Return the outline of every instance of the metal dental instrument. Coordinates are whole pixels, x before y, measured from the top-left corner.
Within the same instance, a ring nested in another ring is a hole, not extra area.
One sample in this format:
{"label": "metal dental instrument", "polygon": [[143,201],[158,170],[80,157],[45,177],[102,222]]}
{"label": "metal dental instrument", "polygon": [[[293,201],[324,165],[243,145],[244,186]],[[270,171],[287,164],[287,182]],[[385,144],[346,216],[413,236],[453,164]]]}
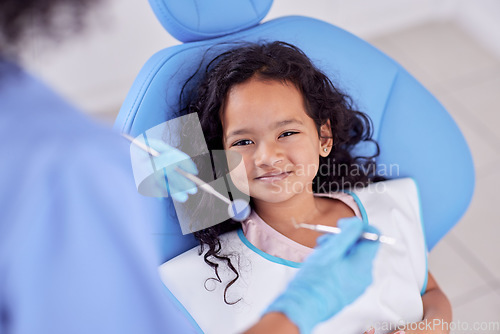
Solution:
{"label": "metal dental instrument", "polygon": [[[247,202],[242,199],[237,199],[232,202],[231,200],[220,193],[207,183],[202,180],[194,175],[176,167],[175,171],[179,173],[193,182],[199,187],[205,191],[217,197],[229,205],[228,210],[229,215],[236,221],[242,221],[246,219],[250,214],[250,208]],[[133,144],[140,148],[146,152],[156,157],[160,156],[160,153],[154,149],[139,141],[127,134],[122,134],[122,136],[128,140]]]}
{"label": "metal dental instrument", "polygon": [[225,202],[229,205],[228,212],[232,219],[238,221],[243,221],[248,218],[251,212],[249,204],[245,200],[241,199],[236,199],[232,202],[226,197],[221,194],[208,184],[194,175],[187,172],[177,167],[174,169],[179,173],[193,182],[205,191],[217,197]]}
{"label": "metal dental instrument", "polygon": [[121,135],[128,140],[133,144],[140,148],[146,152],[156,157],[160,156],[160,153],[154,149],[148,146],[142,142],[135,140],[135,138],[127,134],[123,133]]}
{"label": "metal dental instrument", "polygon": [[192,174],[189,173],[177,167],[176,166],[175,170],[185,177],[192,181],[194,183],[205,191],[217,197],[228,204],[229,205],[231,205],[231,201],[226,197],[221,194],[217,191],[211,186]]}
{"label": "metal dental instrument", "polygon": [[[315,225],[303,223],[298,223],[292,218],[293,223],[296,228],[304,228],[316,231],[325,233],[338,234],[341,232],[341,228],[336,227],[321,225]],[[396,241],[394,238],[386,236],[368,232],[364,232],[361,237],[368,240],[377,241],[377,240],[381,242],[389,245],[393,245]]]}

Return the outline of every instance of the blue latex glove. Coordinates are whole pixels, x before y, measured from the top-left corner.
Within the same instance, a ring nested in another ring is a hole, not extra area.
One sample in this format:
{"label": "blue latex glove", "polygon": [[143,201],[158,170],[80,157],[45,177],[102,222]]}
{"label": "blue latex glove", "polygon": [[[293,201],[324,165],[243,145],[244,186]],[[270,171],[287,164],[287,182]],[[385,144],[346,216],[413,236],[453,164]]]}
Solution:
{"label": "blue latex glove", "polygon": [[310,333],[314,326],[330,318],[359,297],[372,282],[372,264],[380,243],[371,241],[359,239],[363,232],[379,233],[374,227],[368,226],[364,228],[361,219],[355,218],[339,219],[339,227],[343,230],[339,235],[329,234],[318,237],[318,244],[315,250],[305,261],[295,277],[289,284],[285,292],[272,303],[266,312],[282,312],[299,328],[300,333]]}
{"label": "blue latex glove", "polygon": [[195,164],[187,154],[171,146],[160,140],[148,138],[147,141],[147,145],[160,153],[160,156],[156,157],[152,157],[156,170],[159,170],[163,168],[163,173],[159,172],[155,172],[156,185],[160,187],[167,187],[168,190],[173,199],[179,202],[185,202],[188,198],[188,194],[195,194],[197,191],[197,187],[194,182],[186,178],[175,170],[176,166],[189,173],[196,175],[198,174],[198,170]]}

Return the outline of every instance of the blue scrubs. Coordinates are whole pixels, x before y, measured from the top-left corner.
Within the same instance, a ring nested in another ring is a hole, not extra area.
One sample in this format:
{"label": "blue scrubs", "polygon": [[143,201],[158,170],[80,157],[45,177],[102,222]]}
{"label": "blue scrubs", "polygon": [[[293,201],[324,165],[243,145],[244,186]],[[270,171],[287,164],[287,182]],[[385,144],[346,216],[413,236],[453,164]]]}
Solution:
{"label": "blue scrubs", "polygon": [[137,194],[130,166],[129,144],[115,133],[92,122],[38,81],[25,73],[14,65],[0,62],[0,333],[65,333],[178,333],[195,332],[195,328],[183,315],[158,277],[156,251],[151,241],[148,224],[158,218],[159,203]]}

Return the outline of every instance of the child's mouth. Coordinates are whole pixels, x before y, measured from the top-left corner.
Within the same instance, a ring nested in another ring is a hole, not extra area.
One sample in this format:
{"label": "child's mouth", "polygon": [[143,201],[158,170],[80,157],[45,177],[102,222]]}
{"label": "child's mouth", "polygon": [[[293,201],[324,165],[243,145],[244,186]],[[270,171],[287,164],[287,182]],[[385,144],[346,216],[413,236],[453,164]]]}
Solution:
{"label": "child's mouth", "polygon": [[256,180],[261,181],[268,183],[272,183],[273,182],[282,180],[288,177],[291,173],[292,172],[284,172],[282,173],[265,176],[257,177]]}

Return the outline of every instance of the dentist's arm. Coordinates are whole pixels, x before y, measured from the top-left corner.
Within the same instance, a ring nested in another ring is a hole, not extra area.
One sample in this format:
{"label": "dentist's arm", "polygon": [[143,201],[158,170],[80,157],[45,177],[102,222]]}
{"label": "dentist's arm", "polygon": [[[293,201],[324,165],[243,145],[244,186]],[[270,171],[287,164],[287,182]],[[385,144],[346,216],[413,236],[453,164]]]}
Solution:
{"label": "dentist's arm", "polygon": [[263,334],[267,333],[282,334],[298,334],[300,333],[298,328],[287,316],[282,313],[276,312],[271,312],[264,315],[263,316],[258,323],[245,332],[245,334]]}

